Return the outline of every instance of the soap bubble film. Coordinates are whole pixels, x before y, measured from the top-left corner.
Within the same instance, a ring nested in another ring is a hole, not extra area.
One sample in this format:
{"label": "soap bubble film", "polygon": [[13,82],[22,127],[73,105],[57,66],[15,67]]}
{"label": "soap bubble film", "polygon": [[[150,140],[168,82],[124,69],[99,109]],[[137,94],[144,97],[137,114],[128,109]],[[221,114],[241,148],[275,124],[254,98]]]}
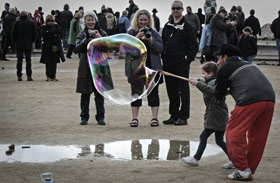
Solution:
{"label": "soap bubble film", "polygon": [[[94,39],[87,45],[88,55],[88,62],[92,76],[94,85],[99,93],[114,103],[123,105],[128,104],[149,94],[159,81],[162,74],[145,66],[145,63],[147,55],[147,51],[145,45],[138,39],[128,34],[118,34],[116,35]],[[120,54],[125,56],[127,59],[119,58]],[[132,85],[134,93],[132,95]]]}

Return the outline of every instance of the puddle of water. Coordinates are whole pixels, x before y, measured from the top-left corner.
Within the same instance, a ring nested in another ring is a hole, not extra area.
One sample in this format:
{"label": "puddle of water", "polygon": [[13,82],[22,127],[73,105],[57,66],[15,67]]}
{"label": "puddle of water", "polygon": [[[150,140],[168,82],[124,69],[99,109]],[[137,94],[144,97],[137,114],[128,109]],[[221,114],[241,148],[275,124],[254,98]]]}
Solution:
{"label": "puddle of water", "polygon": [[[34,163],[48,163],[62,160],[71,159],[77,159],[80,157],[85,157],[89,155],[93,155],[95,157],[105,157],[120,160],[161,160],[165,161],[170,160],[179,160],[183,157],[189,156],[189,155],[193,156],[197,149],[199,142],[187,141],[174,140],[156,139],[142,139],[136,140],[119,141],[108,143],[93,145],[81,146],[77,145],[61,146],[32,145],[15,145],[14,150],[13,148],[9,148],[9,144],[0,145],[0,162],[6,162],[11,163],[15,162]],[[214,144],[207,144],[203,157],[215,155],[223,151],[216,145]]]}

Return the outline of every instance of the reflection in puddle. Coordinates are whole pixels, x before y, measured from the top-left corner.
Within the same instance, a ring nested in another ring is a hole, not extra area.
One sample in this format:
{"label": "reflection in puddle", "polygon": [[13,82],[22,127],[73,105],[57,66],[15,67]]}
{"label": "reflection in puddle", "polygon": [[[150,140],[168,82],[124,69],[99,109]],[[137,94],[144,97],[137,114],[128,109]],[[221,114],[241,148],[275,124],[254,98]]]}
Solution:
{"label": "reflection in puddle", "polygon": [[[91,155],[95,157],[104,157],[122,160],[145,160],[149,159],[158,160],[178,160],[189,155],[193,156],[198,146],[198,142],[188,141],[175,140],[153,139],[139,139],[141,140],[136,140],[118,141],[109,143],[93,145],[81,146],[76,145],[62,146],[31,145],[15,145],[13,150],[10,149],[10,145],[0,145],[0,162],[18,162],[41,163],[45,163],[68,159],[76,159],[80,157],[85,157]],[[223,151],[216,145],[208,144],[206,149],[203,155],[204,157],[218,154]]]}

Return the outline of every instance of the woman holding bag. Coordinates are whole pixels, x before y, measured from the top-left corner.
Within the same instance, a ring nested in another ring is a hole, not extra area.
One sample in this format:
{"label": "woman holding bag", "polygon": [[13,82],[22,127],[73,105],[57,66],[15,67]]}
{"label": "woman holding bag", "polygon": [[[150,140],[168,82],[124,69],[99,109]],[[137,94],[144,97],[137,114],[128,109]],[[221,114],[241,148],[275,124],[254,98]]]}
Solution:
{"label": "woman holding bag", "polygon": [[56,78],[57,63],[60,63],[60,60],[65,61],[65,59],[62,48],[60,34],[61,36],[61,30],[58,24],[56,24],[53,16],[51,15],[47,15],[46,18],[45,25],[42,26],[42,32],[43,40],[41,56],[40,63],[42,63],[46,65],[46,74],[47,78],[46,81],[58,81]]}

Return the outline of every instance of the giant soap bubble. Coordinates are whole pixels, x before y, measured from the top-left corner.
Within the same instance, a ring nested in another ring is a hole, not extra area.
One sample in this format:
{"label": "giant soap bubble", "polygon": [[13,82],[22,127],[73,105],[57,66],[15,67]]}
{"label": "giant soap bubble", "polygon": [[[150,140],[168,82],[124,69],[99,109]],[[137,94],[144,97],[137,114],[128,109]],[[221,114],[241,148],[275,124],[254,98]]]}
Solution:
{"label": "giant soap bubble", "polygon": [[[160,79],[161,75],[160,73],[145,66],[145,63],[147,55],[147,51],[145,45],[138,39],[128,34],[118,34],[111,36],[98,38],[91,41],[88,45],[88,61],[94,84],[99,93],[111,101],[118,104],[128,104],[149,94]],[[122,53],[126,55],[127,59],[120,59],[116,52]],[[138,92],[132,95],[131,83]]]}

